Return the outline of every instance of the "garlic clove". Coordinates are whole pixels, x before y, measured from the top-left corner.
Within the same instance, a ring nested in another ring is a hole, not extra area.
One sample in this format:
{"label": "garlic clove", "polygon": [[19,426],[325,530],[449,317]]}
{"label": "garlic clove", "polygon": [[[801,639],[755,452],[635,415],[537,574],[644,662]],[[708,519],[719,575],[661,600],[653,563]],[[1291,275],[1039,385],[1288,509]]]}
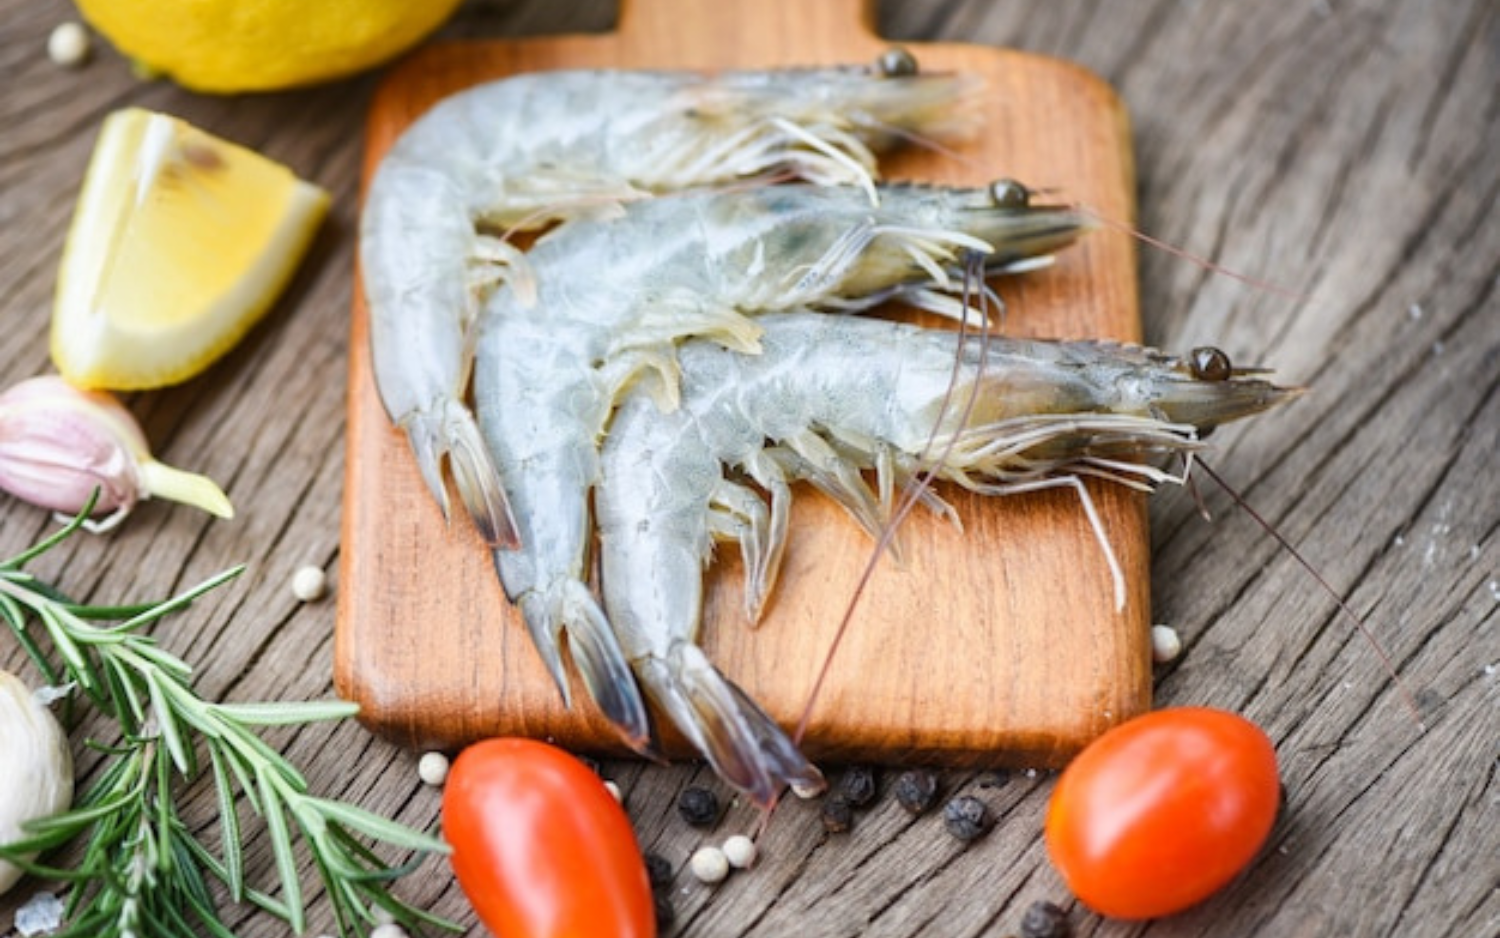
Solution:
{"label": "garlic clove", "polygon": [[[9,843],[23,836],[22,826],[25,822],[55,814],[71,806],[74,788],[73,765],[67,737],[51,711],[41,703],[17,676],[0,669],[0,764],[5,766],[7,781],[0,789],[0,843]],[[0,894],[5,893],[22,877],[22,870],[10,863],[0,860]]]}
{"label": "garlic clove", "polygon": [[129,513],[139,499],[155,496],[192,505],[220,517],[233,517],[233,508],[221,489],[207,477],[179,470],[154,460],[137,421],[114,397],[105,392],[78,390],[56,376],[43,376],[23,381],[0,394],[0,488],[22,499],[70,516],[83,509],[94,490],[100,491],[94,512],[108,516],[93,526],[98,531],[112,526]]}

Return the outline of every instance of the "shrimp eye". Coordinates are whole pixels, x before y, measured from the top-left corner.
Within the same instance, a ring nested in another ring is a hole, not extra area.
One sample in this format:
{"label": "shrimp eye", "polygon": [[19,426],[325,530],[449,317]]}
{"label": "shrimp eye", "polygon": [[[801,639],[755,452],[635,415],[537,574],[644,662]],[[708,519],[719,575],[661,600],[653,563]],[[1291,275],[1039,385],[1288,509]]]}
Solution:
{"label": "shrimp eye", "polygon": [[876,62],[876,72],[883,77],[909,77],[918,74],[919,68],[918,63],[914,55],[905,48],[893,47],[880,55]]}
{"label": "shrimp eye", "polygon": [[1028,206],[1031,196],[1031,192],[1024,184],[1012,179],[1000,179],[991,183],[989,187],[989,196],[993,205],[998,208],[1023,208]]}
{"label": "shrimp eye", "polygon": [[1223,351],[1213,347],[1198,347],[1191,352],[1189,363],[1192,375],[1197,380],[1213,382],[1222,382],[1232,378],[1233,368],[1229,358]]}

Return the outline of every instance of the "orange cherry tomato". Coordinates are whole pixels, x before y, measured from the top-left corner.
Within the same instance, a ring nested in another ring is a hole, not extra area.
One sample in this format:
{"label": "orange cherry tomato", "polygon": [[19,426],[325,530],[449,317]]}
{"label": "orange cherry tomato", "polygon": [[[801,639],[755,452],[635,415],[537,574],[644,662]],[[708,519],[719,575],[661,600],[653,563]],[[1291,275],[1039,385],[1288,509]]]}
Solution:
{"label": "orange cherry tomato", "polygon": [[1268,836],[1279,810],[1280,790],[1274,748],[1262,730],[1240,716],[1206,708],[1174,708],[1152,712],[1117,726],[1090,744],[1062,773],[1053,792],[1046,820],[1046,843],[1054,865],[1078,899],[1103,915],[1130,920],[1162,917],[1194,905],[1223,887],[1254,858]]}
{"label": "orange cherry tomato", "polygon": [[655,934],[654,903],[644,861],[626,813],[593,771],[565,751],[533,739],[503,738],[482,741],[464,750],[454,762],[445,785],[442,810],[444,836],[453,849],[449,860],[459,883],[484,925],[501,938],[596,938],[652,938]]}

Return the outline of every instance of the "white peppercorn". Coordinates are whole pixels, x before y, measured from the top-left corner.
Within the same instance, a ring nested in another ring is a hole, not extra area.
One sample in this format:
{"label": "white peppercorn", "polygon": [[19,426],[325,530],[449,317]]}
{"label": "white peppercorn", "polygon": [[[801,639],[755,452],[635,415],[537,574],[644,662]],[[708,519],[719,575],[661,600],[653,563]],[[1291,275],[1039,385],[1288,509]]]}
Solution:
{"label": "white peppercorn", "polygon": [[1166,663],[1174,660],[1180,655],[1182,648],[1181,640],[1176,630],[1166,625],[1152,625],[1150,633],[1153,661],[1157,663]]}
{"label": "white peppercorn", "polygon": [[737,869],[748,869],[753,865],[757,857],[757,848],[755,842],[749,837],[745,835],[733,835],[726,839],[723,845],[722,850],[730,865]]}
{"label": "white peppercorn", "polygon": [[310,565],[306,565],[299,568],[294,574],[292,581],[292,590],[297,599],[303,602],[310,602],[318,600],[325,595],[327,583],[326,575],[321,568]]}
{"label": "white peppercorn", "polygon": [[76,67],[87,61],[91,52],[91,41],[90,34],[84,26],[77,22],[67,21],[56,26],[49,35],[47,43],[48,58],[55,64],[65,67]]}
{"label": "white peppercorn", "polygon": [[425,784],[434,787],[442,786],[446,780],[450,764],[446,755],[436,751],[430,751],[422,755],[418,763],[418,775]]}
{"label": "white peppercorn", "polygon": [[697,850],[690,859],[689,866],[692,873],[700,881],[709,884],[713,884],[723,881],[728,875],[730,868],[728,859],[720,848],[712,846],[706,846]]}

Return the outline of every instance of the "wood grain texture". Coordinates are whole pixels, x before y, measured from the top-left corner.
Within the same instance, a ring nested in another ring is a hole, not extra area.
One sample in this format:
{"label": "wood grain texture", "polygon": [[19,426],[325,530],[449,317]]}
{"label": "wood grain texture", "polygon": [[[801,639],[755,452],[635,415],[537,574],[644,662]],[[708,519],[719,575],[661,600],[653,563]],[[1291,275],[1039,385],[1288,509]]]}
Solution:
{"label": "wood grain texture", "polygon": [[[892,802],[887,772],[880,801],[839,838],[822,835],[815,804],[783,804],[762,839],[758,868],[711,889],[693,883],[685,860],[699,844],[750,828],[758,817],[737,804],[711,833],[686,827],[673,808],[683,787],[717,784],[704,768],[607,759],[643,845],[673,863],[676,923],[663,933],[684,938],[996,937],[1014,934],[1029,903],[1047,898],[1068,908],[1075,935],[1091,938],[1351,935],[1417,938],[1495,934],[1500,920],[1500,775],[1497,771],[1500,641],[1500,303],[1495,290],[1500,261],[1500,12],[1490,0],[1336,0],[1302,3],[907,0],[880,5],[875,29],[892,40],[1009,47],[1080,62],[1122,93],[1133,120],[1141,227],[1235,269],[1312,295],[1303,302],[1244,284],[1153,249],[1139,255],[1145,338],[1168,348],[1214,341],[1239,360],[1265,362],[1311,391],[1282,414],[1216,435],[1214,462],[1366,618],[1426,717],[1419,732],[1375,654],[1283,551],[1210,485],[1202,493],[1216,520],[1204,523],[1189,496],[1169,494],[1150,502],[1153,616],[1183,634],[1184,657],[1155,671],[1156,705],[1209,704],[1245,712],[1277,741],[1289,803],[1268,849],[1232,887],[1191,912],[1151,924],[1103,921],[1072,902],[1047,863],[1040,835],[1051,777],[943,771],[943,793],[981,797],[999,821],[985,840],[962,847],[930,816],[911,819]],[[132,78],[127,63],[103,47],[84,71],[59,70],[45,59],[46,33],[74,10],[62,0],[0,0],[0,374],[7,382],[48,370],[47,321],[56,262],[95,133],[107,111],[127,104],[159,108],[256,147],[334,191],[334,214],[288,296],[249,339],[199,381],[128,399],[163,460],[214,475],[234,498],[240,516],[229,524],[150,502],[110,537],[74,540],[35,568],[78,597],[102,602],[161,595],[244,561],[246,575],[155,630],[164,645],[194,662],[199,689],[212,699],[315,699],[332,694],[334,603],[296,604],[288,580],[306,562],[338,574],[354,237],[365,121],[379,75],[283,94],[211,98]],[[423,827],[437,823],[439,795],[416,781],[415,755],[348,723],[271,734],[319,791]],[[488,41],[615,30],[613,0],[470,0],[443,36]],[[397,889],[483,937],[443,864],[428,860]],[[53,527],[46,513],[0,496],[0,556],[10,556]],[[285,938],[285,925],[250,909],[228,913],[241,938]],[[247,876],[265,885],[273,873],[267,840],[248,822]],[[188,813],[215,839],[213,791],[201,785],[187,793]],[[0,935],[13,938],[12,910],[40,885],[29,881],[0,900]],[[16,645],[0,634],[0,664],[36,680]],[[333,930],[326,899],[310,893],[310,935]],[[88,763],[85,723],[72,736],[86,774]]]}
{"label": "wood grain texture", "polygon": [[[1117,612],[1107,562],[1071,491],[1008,499],[982,499],[944,490],[965,523],[963,532],[933,516],[916,516],[902,530],[900,563],[882,562],[868,584],[809,721],[805,747],[811,757],[871,759],[885,763],[1059,765],[1101,731],[1150,706],[1146,524],[1142,497],[1101,485],[1094,496],[1127,578],[1128,606]],[[535,735],[589,751],[621,749],[614,732],[584,697],[568,710],[497,583],[488,553],[462,519],[449,529],[426,491],[404,439],[384,413],[370,373],[364,300],[357,288],[350,366],[349,444],[335,674],[340,693],[359,702],[366,725],[409,746],[454,746],[491,735]],[[596,67],[722,68],[867,62],[888,46],[865,26],[862,3],[715,5],[670,0],[636,0],[625,8],[618,29],[601,35],[437,45],[413,57],[383,82],[371,111],[365,178],[400,132],[438,99],[464,87],[525,71]],[[911,47],[925,69],[971,73],[985,81],[975,112],[977,133],[950,153],[906,152],[884,162],[889,177],[981,185],[1002,174],[1083,202],[1110,218],[1129,219],[1133,186],[1127,121],[1113,93],[1099,79],[1063,61],[975,46],[921,43]],[[758,629],[747,628],[741,609],[742,570],[732,549],[719,552],[706,593],[704,645],[713,661],[786,727],[799,723],[871,554],[871,542],[832,502],[800,488],[776,596]],[[1008,328],[1031,335],[1139,339],[1133,243],[1120,235],[1101,235],[1061,254],[1054,269],[997,283],[1009,302]],[[685,751],[668,731],[668,751]],[[596,276],[580,258],[579,276]]]}

